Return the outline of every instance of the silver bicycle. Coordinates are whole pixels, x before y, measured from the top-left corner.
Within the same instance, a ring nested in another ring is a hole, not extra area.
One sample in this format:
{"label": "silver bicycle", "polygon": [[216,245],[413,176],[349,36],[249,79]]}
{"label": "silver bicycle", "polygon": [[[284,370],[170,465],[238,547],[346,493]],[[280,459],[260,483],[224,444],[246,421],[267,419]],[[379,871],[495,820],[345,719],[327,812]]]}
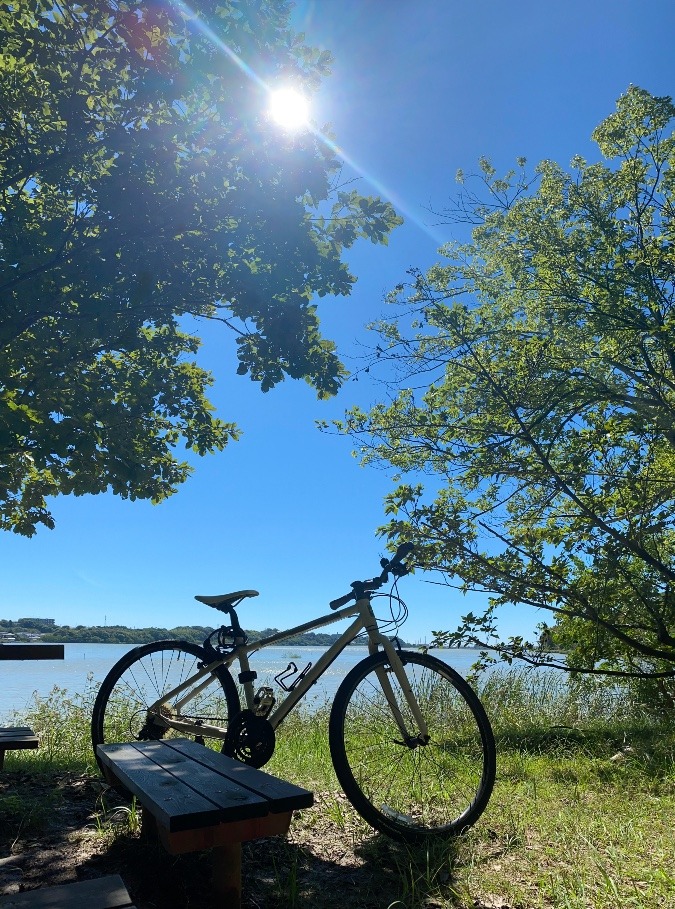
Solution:
{"label": "silver bicycle", "polygon": [[[114,665],[99,689],[92,715],[92,745],[108,742],[155,740],[173,736],[190,737],[256,767],[264,766],[274,752],[276,730],[346,646],[359,636],[366,640],[370,654],[350,670],[336,692],[330,712],[329,746],[336,775],[349,801],[370,825],[391,837],[411,841],[460,833],[477,821],[490,799],[495,777],[496,748],[489,720],[475,692],[455,670],[427,653],[404,650],[382,632],[373,609],[373,598],[384,595],[405,608],[397,593],[397,581],[409,571],[404,561],[413,548],[403,543],[391,560],[381,559],[381,574],[373,579],[353,582],[349,593],[330,602],[331,614],[250,643],[237,617],[236,606],[258,593],[248,589],[218,596],[196,596],[199,601],[228,615],[229,623],[213,631],[201,646],[185,641],[159,641],[134,648]],[[317,661],[298,671],[294,664],[274,679],[278,688],[256,685],[257,674],[248,659],[263,648],[343,619],[352,619],[348,627]],[[394,584],[388,594],[377,593],[391,576]],[[237,687],[230,671],[238,664]]]}

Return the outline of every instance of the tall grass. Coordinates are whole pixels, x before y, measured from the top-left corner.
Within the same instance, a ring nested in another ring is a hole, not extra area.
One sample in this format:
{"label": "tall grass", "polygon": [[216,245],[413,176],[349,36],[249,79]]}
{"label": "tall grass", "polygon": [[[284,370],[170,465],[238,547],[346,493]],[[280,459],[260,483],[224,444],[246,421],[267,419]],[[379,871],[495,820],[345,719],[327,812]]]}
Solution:
{"label": "tall grass", "polygon": [[[657,715],[643,707],[630,689],[596,679],[571,679],[561,674],[512,669],[487,675],[474,686],[489,715],[497,741],[503,747],[536,745],[555,740],[592,740],[605,736],[609,748],[622,743],[634,734],[643,740],[671,735],[675,729],[675,712]],[[83,691],[77,694],[56,686],[47,696],[34,695],[33,701],[23,713],[15,713],[12,722],[31,726],[40,736],[41,744],[38,752],[8,753],[6,760],[18,759],[39,766],[83,770],[95,768],[90,737],[90,721],[97,688],[91,677]],[[327,732],[330,703],[320,702],[310,708],[299,706],[284,722],[278,732],[279,741],[272,764],[281,770],[327,782],[331,779]],[[128,720],[120,711],[121,735],[128,736]]]}
{"label": "tall grass", "polygon": [[[622,746],[643,748],[649,742],[660,743],[656,751],[662,752],[664,743],[671,742],[675,731],[675,711],[656,713],[642,704],[631,687],[595,677],[572,678],[556,673],[541,674],[536,670],[515,670],[491,674],[476,688],[490,718],[500,750],[519,748],[536,752],[538,748],[563,747],[566,742],[585,746],[588,752],[599,749],[600,754],[610,751],[612,755]],[[666,745],[664,756],[666,763],[673,757]]]}
{"label": "tall grass", "polygon": [[506,905],[563,909],[675,909],[675,833],[675,717],[670,713],[657,714],[642,704],[636,690],[597,679],[571,679],[554,674],[514,671],[487,677],[479,692],[493,723],[498,751],[498,782],[485,815],[460,848],[462,893],[498,894]]}
{"label": "tall grass", "polygon": [[71,770],[79,772],[94,772],[96,768],[91,742],[90,723],[97,688],[90,677],[83,692],[76,694],[56,685],[46,697],[34,694],[33,701],[23,714],[15,713],[12,718],[13,723],[30,726],[39,736],[40,746],[37,751],[7,752],[5,766],[10,769],[19,764],[34,770]]}
{"label": "tall grass", "polygon": [[536,670],[512,669],[487,675],[477,687],[482,701],[492,715],[494,724],[505,729],[541,724],[550,725],[576,725],[599,721],[608,722],[626,718],[630,714],[634,714],[637,706],[629,688],[597,678],[572,678],[557,672],[542,673]]}

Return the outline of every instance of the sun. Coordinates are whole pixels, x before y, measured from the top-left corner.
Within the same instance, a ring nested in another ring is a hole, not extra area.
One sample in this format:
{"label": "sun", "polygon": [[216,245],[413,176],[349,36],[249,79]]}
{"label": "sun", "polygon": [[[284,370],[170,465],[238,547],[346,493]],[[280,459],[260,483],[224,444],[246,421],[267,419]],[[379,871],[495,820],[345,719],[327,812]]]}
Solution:
{"label": "sun", "polygon": [[282,127],[289,130],[299,130],[308,126],[309,114],[309,104],[307,98],[298,90],[291,88],[282,88],[270,92],[269,111],[272,118]]}

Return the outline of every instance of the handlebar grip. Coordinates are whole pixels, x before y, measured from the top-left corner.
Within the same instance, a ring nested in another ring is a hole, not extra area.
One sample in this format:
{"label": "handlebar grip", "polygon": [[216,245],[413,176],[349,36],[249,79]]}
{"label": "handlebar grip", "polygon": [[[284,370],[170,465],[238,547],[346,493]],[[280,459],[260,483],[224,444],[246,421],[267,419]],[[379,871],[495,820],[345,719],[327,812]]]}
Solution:
{"label": "handlebar grip", "polygon": [[397,562],[401,560],[414,551],[414,544],[410,542],[404,542],[398,547],[392,561]]}
{"label": "handlebar grip", "polygon": [[353,591],[347,594],[330,602],[329,605],[330,609],[334,610],[339,608],[345,605],[351,601],[355,595]]}

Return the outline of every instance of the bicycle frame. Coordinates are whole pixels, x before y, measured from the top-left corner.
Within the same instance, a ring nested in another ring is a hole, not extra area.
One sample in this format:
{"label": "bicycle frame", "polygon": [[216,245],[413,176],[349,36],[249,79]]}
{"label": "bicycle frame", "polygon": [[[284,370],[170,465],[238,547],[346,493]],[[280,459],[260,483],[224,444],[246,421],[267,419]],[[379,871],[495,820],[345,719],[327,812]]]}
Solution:
{"label": "bicycle frame", "polygon": [[[171,709],[178,713],[194,698],[214,682],[212,673],[221,666],[229,668],[238,660],[247,709],[254,710],[254,681],[247,677],[250,673],[249,655],[293,636],[355,616],[355,620],[295,685],[267,718],[274,730],[278,726],[346,647],[364,630],[368,636],[368,648],[371,655],[382,648],[386,653],[391,666],[418,727],[418,734],[421,739],[428,738],[428,728],[410,687],[405,670],[395,646],[379,630],[369,596],[365,596],[352,606],[341,609],[312,621],[251,643],[237,643],[229,653],[205,666],[150,706],[149,711],[154,713],[154,722],[187,734],[225,739],[227,728],[203,723],[198,724],[167,717],[161,709],[177,698]],[[407,740],[411,738],[385,669],[378,669],[377,675],[402,736]]]}

